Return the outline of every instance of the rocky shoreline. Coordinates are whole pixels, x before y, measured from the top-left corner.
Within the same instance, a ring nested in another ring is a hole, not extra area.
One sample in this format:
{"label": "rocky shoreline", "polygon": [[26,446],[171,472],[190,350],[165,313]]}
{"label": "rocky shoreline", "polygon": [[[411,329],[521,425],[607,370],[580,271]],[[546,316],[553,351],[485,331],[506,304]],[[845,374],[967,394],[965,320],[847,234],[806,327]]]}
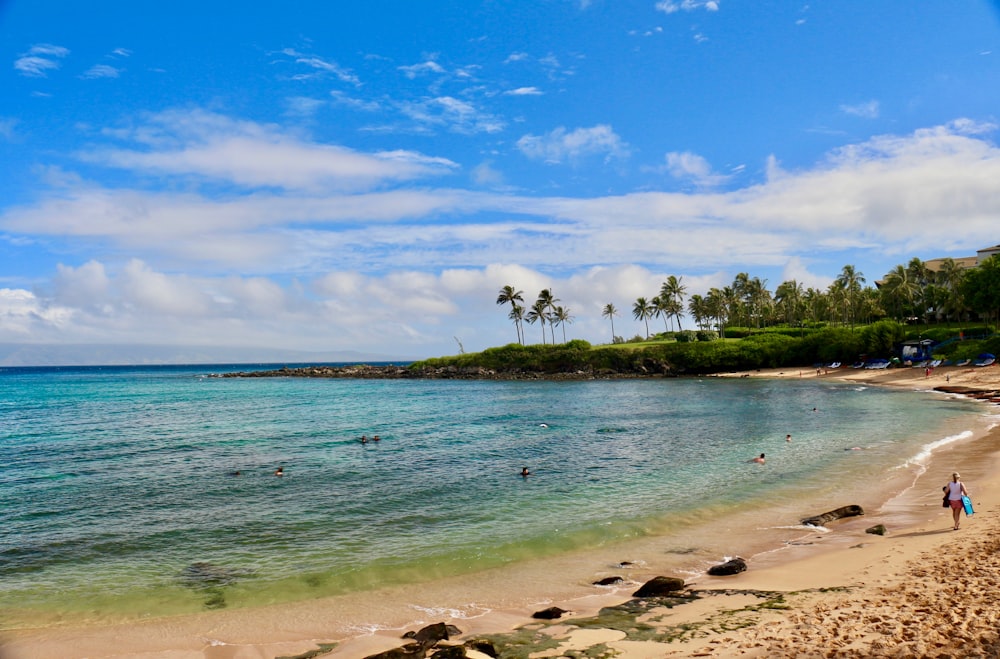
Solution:
{"label": "rocky shoreline", "polygon": [[368,365],[332,366],[283,367],[272,370],[234,372],[214,374],[210,377],[231,378],[251,378],[274,377],[379,379],[447,379],[470,380],[579,380],[677,377],[667,364],[652,364],[640,366],[637,370],[623,371],[604,369],[597,371],[589,368],[560,372],[531,371],[516,369],[502,371],[476,366],[460,367],[451,365],[439,367],[429,366]]}

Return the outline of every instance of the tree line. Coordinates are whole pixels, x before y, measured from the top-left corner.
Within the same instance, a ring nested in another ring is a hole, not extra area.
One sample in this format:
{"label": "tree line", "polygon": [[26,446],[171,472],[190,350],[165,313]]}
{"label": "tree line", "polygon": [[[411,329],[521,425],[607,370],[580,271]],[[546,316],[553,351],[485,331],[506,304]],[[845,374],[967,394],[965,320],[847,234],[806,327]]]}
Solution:
{"label": "tree line", "polygon": [[[631,306],[632,318],[645,324],[646,339],[650,338],[649,319],[662,318],[665,332],[682,331],[681,317],[688,314],[700,330],[717,332],[724,339],[726,327],[762,328],[781,325],[795,327],[841,326],[850,328],[890,318],[902,323],[967,322],[975,316],[1000,323],[1000,255],[995,255],[975,267],[967,268],[950,258],[942,260],[937,268],[931,268],[918,258],[896,266],[873,286],[866,286],[865,275],[852,265],[845,265],[832,283],[825,289],[804,286],[794,279],[783,282],[772,291],[768,289],[767,280],[740,272],[729,286],[713,287],[704,295],[695,294],[686,299],[687,290],[682,277],[668,276],[655,296],[637,298]],[[546,344],[545,325],[549,325],[551,344],[556,344],[555,329],[562,326],[562,340],[566,342],[565,325],[573,321],[569,309],[559,305],[550,288],[543,289],[529,308],[524,303],[524,292],[508,285],[501,288],[496,303],[511,306],[508,318],[514,322],[519,344],[525,344],[523,322],[539,323]],[[613,343],[623,341],[615,334],[614,319],[621,313],[614,303],[606,303],[601,316],[610,320]]]}

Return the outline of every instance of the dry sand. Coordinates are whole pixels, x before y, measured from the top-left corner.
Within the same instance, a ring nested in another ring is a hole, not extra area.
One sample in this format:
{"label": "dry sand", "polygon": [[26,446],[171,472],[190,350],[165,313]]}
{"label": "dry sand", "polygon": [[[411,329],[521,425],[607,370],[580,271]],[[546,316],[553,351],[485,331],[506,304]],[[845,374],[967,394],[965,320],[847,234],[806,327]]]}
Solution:
{"label": "dry sand", "polygon": [[[1000,582],[1000,475],[1000,427],[981,438],[935,453],[928,469],[911,490],[882,508],[907,507],[916,523],[907,528],[891,528],[885,536],[866,534],[864,529],[879,522],[879,511],[869,511],[865,518],[832,523],[829,528],[839,541],[808,544],[772,555],[755,557],[748,571],[732,577],[699,579],[689,585],[699,598],[672,608],[659,601],[641,610],[615,609],[628,594],[609,594],[555,604],[573,610],[573,614],[553,623],[532,622],[526,610],[498,611],[480,619],[442,620],[463,629],[456,642],[487,635],[523,643],[531,657],[770,657],[1000,657],[1000,608],[994,605]],[[356,659],[401,645],[401,630],[384,631],[345,640],[332,649],[317,646],[323,639],[324,620],[305,602],[285,606],[281,620],[295,622],[280,628],[265,624],[262,611],[246,611],[82,629],[23,630],[0,640],[0,659],[44,659],[50,657],[86,657],[152,659],[260,659],[301,656],[318,650],[331,659]],[[827,378],[922,389],[945,385],[1000,389],[1000,366],[981,368],[936,368],[928,377],[922,369],[802,371],[795,369],[733,374],[729,376]],[[963,519],[961,529],[953,531],[950,511],[942,508],[938,491],[954,468],[962,472],[976,507],[976,515]],[[209,639],[232,638],[223,644]]]}

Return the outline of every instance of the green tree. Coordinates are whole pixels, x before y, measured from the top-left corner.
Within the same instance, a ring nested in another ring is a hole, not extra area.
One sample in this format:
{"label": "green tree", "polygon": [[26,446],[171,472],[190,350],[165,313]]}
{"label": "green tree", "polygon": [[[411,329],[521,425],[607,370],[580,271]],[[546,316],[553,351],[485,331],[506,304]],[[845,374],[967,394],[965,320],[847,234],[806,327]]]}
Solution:
{"label": "green tree", "polygon": [[571,323],[573,319],[568,308],[564,308],[563,306],[556,306],[552,313],[550,321],[553,325],[557,325],[562,327],[564,343],[566,343],[566,332],[565,325]]}
{"label": "green tree", "polygon": [[533,304],[527,313],[525,319],[529,324],[540,323],[542,331],[543,345],[546,345],[545,325],[547,318],[547,310],[544,302],[540,298],[533,303]]}
{"label": "green tree", "polygon": [[618,310],[613,303],[609,303],[604,306],[602,313],[602,317],[609,318],[611,322],[612,336],[612,343],[615,343],[615,333],[614,329],[613,318],[618,314]]}
{"label": "green tree", "polygon": [[512,285],[505,285],[500,290],[496,302],[497,305],[509,304],[513,307],[509,316],[514,322],[519,344],[524,344],[521,320],[523,317],[523,307],[520,314],[513,313],[518,306],[518,302],[523,302],[523,291],[516,290]]}
{"label": "green tree", "polygon": [[632,311],[634,319],[641,320],[645,323],[646,331],[646,337],[648,340],[649,336],[648,319],[654,314],[655,309],[645,297],[639,297],[633,305]]}
{"label": "green tree", "polygon": [[654,315],[663,318],[665,327],[665,331],[670,331],[671,327],[668,327],[667,322],[671,318],[669,302],[667,299],[661,296],[654,296],[650,303],[653,308]]}
{"label": "green tree", "polygon": [[840,274],[836,279],[836,283],[843,289],[848,319],[853,330],[856,318],[857,298],[861,290],[861,285],[865,283],[864,275],[860,272],[852,265],[844,265]]}
{"label": "green tree", "polygon": [[544,311],[545,321],[549,322],[552,341],[553,346],[555,344],[554,331],[554,326],[552,322],[552,316],[554,312],[556,304],[560,300],[554,297],[551,289],[547,288],[541,290],[538,297],[538,302],[540,302]]}
{"label": "green tree", "polygon": [[961,285],[961,293],[971,309],[988,318],[992,317],[996,319],[996,327],[1000,330],[1000,255],[994,255],[984,261],[974,268],[969,269]]}
{"label": "green tree", "polygon": [[670,274],[665,282],[662,283],[659,296],[664,302],[664,306],[671,311],[672,315],[677,319],[678,330],[682,330],[680,318],[684,308],[684,297],[687,290],[683,283],[683,277],[678,277]]}
{"label": "green tree", "polygon": [[885,306],[893,310],[893,316],[903,323],[913,312],[914,303],[919,293],[919,285],[914,282],[908,269],[902,265],[897,265],[886,275],[881,290],[885,302]]}

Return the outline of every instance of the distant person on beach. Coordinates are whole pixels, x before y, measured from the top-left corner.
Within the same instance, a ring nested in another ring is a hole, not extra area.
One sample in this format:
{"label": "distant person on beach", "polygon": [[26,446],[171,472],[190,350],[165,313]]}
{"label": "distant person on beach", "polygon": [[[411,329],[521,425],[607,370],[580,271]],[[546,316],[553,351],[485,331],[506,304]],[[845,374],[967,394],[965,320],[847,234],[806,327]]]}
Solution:
{"label": "distant person on beach", "polygon": [[954,525],[953,529],[958,531],[960,524],[960,514],[964,508],[962,496],[969,496],[964,484],[961,480],[959,472],[952,473],[952,479],[942,489],[947,493],[949,504],[952,510]]}
{"label": "distant person on beach", "polygon": [[747,461],[749,463],[753,463],[764,464],[765,462],[765,454],[761,453],[759,456]]}
{"label": "distant person on beach", "polygon": [[279,467],[275,470],[274,475],[280,477],[284,475],[283,471],[283,467]]}
{"label": "distant person on beach", "polygon": [[522,477],[526,477],[530,475],[530,471],[529,471],[528,467],[524,466],[521,471],[520,474]]}

